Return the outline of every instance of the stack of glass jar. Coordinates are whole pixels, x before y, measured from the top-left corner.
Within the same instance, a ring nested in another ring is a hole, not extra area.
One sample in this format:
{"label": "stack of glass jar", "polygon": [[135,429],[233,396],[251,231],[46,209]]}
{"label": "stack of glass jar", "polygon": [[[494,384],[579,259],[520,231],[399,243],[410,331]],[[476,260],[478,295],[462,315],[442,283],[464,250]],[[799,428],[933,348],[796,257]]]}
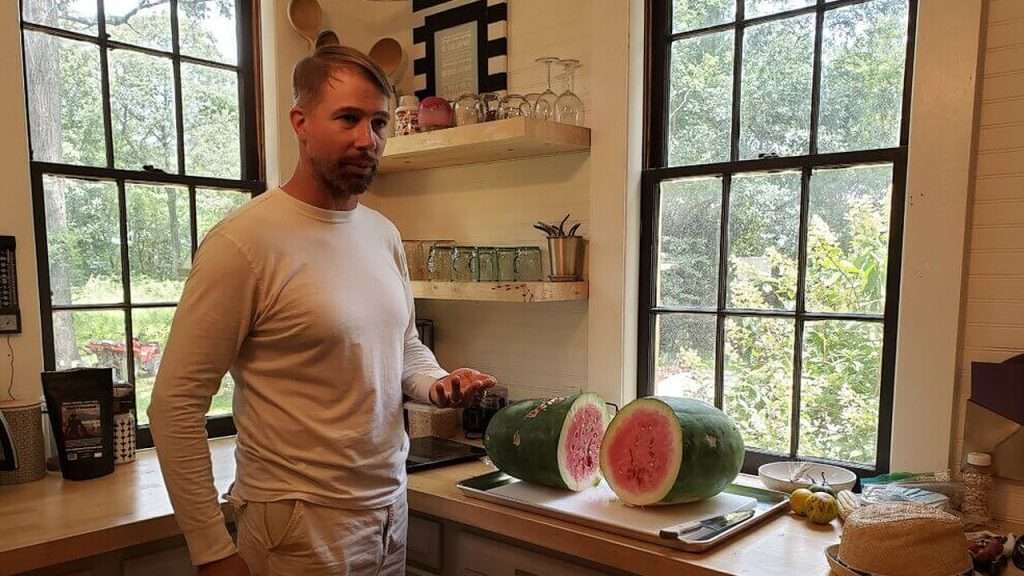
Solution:
{"label": "stack of glass jar", "polygon": [[439,282],[531,282],[543,280],[542,254],[540,246],[471,246],[442,241],[420,242],[405,242],[411,280],[427,280]]}

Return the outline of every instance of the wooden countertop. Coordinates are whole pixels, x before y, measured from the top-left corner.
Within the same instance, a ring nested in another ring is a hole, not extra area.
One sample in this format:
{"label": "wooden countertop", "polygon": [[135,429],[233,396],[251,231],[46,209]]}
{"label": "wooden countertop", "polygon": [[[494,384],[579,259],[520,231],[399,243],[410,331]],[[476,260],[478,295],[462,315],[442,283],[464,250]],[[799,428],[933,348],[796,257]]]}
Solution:
{"label": "wooden countertop", "polygon": [[[703,555],[691,554],[466,497],[454,486],[459,481],[491,470],[485,463],[475,462],[415,473],[409,476],[409,504],[412,511],[464,524],[481,530],[621,570],[646,574],[736,574],[824,576],[829,572],[822,550],[839,540],[839,524],[821,527],[787,516],[776,518]],[[63,481],[55,472],[42,481],[14,486],[0,486],[0,574],[16,573],[179,535],[154,451],[145,449],[134,464],[118,466],[114,474],[94,480],[82,482]],[[217,490],[225,493],[234,475],[233,438],[211,440]]]}

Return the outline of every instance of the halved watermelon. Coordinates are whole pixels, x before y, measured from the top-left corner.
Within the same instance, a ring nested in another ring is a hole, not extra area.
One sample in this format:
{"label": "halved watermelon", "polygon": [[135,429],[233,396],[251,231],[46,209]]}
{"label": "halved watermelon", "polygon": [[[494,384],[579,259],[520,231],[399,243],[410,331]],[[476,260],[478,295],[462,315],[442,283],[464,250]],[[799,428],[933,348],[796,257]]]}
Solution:
{"label": "halved watermelon", "polygon": [[596,394],[583,393],[572,396],[544,399],[524,400],[507,406],[492,417],[484,437],[484,444],[491,461],[502,471],[521,480],[553,487],[579,491],[600,483],[599,457],[601,444],[609,419],[605,402]]}
{"label": "halved watermelon", "polygon": [[718,494],[733,481],[741,469],[745,449],[741,434],[732,419],[720,410],[699,400],[669,397],[644,397],[629,403],[615,417],[609,426],[601,447],[600,466],[605,480],[623,502],[636,506],[682,503],[706,499]]}

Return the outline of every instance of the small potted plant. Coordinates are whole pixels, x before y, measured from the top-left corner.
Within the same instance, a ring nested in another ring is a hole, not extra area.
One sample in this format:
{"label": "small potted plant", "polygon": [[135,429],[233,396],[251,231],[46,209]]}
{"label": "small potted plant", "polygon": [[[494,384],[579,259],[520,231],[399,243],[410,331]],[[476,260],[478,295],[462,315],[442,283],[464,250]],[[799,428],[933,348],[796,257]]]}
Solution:
{"label": "small potted plant", "polygon": [[584,239],[576,234],[581,224],[576,222],[566,231],[565,226],[569,218],[568,214],[556,225],[539,222],[534,225],[535,228],[545,233],[547,238],[549,254],[550,281],[578,281],[582,275],[584,244]]}

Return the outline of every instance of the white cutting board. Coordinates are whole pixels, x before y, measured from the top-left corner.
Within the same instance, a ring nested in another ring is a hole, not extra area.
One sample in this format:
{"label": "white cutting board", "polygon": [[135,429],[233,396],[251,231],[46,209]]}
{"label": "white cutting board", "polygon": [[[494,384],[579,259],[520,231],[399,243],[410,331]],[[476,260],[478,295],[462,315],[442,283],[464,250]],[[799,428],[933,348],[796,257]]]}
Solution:
{"label": "white cutting board", "polygon": [[608,525],[656,536],[661,529],[681,523],[729,513],[744,508],[751,508],[757,504],[755,498],[728,493],[722,493],[710,499],[698,502],[663,506],[635,507],[628,506],[621,502],[603,479],[600,485],[578,492],[556,489],[520,481],[488,490],[488,494],[504,497],[538,508],[600,524]]}

